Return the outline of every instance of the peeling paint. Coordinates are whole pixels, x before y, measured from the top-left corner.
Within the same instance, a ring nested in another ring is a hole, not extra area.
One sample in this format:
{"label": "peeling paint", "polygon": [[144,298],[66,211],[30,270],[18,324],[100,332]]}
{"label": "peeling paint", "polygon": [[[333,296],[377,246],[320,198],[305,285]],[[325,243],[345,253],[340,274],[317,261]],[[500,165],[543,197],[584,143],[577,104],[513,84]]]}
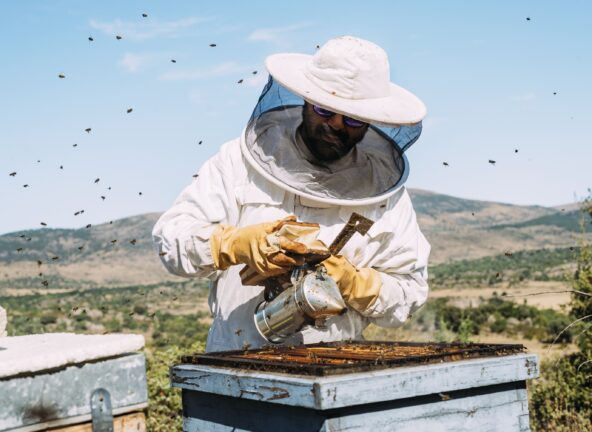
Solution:
{"label": "peeling paint", "polygon": [[538,371],[537,362],[527,358],[525,361],[525,366],[527,370],[527,374],[533,377],[539,376],[538,375]]}
{"label": "peeling paint", "polygon": [[259,389],[268,390],[275,394],[271,396],[266,399],[267,400],[273,400],[282,399],[290,397],[290,394],[288,390],[284,388],[278,387],[260,386],[258,387]]}
{"label": "peeling paint", "polygon": [[264,399],[264,395],[262,393],[254,391],[245,390],[241,389],[238,397],[241,398],[242,398],[244,394],[250,395],[254,395],[258,397],[259,397],[260,401],[262,399]]}
{"label": "peeling paint", "polygon": [[32,376],[18,376],[11,379],[0,380],[0,430],[10,430],[23,427],[32,427],[37,424],[55,420],[65,420],[76,417],[90,415],[90,395],[97,387],[105,388],[111,395],[114,410],[124,410],[128,407],[147,403],[147,393],[144,354],[135,354],[126,356],[98,361],[94,361],[80,365],[69,366],[59,370],[41,371]]}

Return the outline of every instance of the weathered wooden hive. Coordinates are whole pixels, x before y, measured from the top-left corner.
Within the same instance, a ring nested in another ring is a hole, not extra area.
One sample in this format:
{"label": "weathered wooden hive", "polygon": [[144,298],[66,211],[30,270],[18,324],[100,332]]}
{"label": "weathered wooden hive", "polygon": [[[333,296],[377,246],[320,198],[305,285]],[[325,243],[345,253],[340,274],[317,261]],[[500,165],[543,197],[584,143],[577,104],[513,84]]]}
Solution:
{"label": "weathered wooden hive", "polygon": [[144,338],[140,335],[84,335],[56,333],[0,338],[0,431],[25,432],[50,430],[57,432],[88,432],[92,431],[139,432],[146,431],[143,410],[147,407],[147,394],[145,360],[143,353],[134,352],[144,347]]}
{"label": "weathered wooden hive", "polygon": [[526,380],[538,377],[537,356],[525,352],[523,345],[456,344],[377,342],[320,343],[306,346],[273,348],[184,356],[181,364],[171,367],[171,385],[182,388],[184,431],[412,431],[529,431],[529,426]]}

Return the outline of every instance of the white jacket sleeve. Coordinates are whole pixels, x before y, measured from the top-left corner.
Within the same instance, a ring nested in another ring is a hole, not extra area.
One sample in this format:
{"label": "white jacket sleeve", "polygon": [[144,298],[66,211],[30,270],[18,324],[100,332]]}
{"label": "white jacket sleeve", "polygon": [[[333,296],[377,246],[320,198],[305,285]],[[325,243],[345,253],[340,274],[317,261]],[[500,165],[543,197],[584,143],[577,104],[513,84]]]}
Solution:
{"label": "white jacket sleeve", "polygon": [[220,152],[204,164],[194,181],[182,191],[172,207],[161,216],[154,227],[152,234],[163,263],[171,273],[185,277],[199,277],[214,279],[218,276],[211,254],[209,240],[212,232],[219,223],[236,224],[238,208],[234,192],[234,180],[237,174],[233,172],[233,159],[232,148],[227,144],[221,148]]}
{"label": "white jacket sleeve", "polygon": [[[404,190],[392,207],[387,210],[379,222],[379,232],[372,240],[367,251],[369,254],[367,262],[368,266],[378,270],[383,284],[377,300],[364,315],[377,325],[384,327],[398,327],[416,310],[426,302],[428,296],[427,269],[430,250],[430,245],[419,229],[410,198],[406,190]],[[396,199],[398,194],[391,199]]]}

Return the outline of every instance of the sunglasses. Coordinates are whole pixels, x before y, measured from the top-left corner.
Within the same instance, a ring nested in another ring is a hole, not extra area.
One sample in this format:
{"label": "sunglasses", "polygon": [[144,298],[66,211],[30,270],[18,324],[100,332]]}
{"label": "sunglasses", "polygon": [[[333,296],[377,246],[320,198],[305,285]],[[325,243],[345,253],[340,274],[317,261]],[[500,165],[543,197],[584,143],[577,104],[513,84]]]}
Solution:
{"label": "sunglasses", "polygon": [[[345,116],[343,116],[343,121],[346,126],[353,128],[359,128],[363,127],[367,125],[367,123]],[[325,109],[315,105],[312,105],[313,111],[318,115],[324,118],[329,118],[335,115],[336,113]]]}

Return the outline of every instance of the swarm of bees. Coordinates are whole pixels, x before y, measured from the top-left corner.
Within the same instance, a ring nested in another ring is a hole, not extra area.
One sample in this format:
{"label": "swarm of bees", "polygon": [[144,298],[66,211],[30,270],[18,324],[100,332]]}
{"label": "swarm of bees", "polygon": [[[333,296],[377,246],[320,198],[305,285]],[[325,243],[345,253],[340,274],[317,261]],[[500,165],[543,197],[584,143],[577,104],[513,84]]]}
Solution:
{"label": "swarm of bees", "polygon": [[[65,85],[72,81],[75,77],[75,73],[67,70],[66,69],[65,73],[58,73],[57,77],[61,80],[65,80],[66,77],[66,73],[68,73],[69,79],[60,84],[60,86]],[[130,245],[134,246],[139,242],[135,237],[129,240],[121,238],[119,243],[121,246],[125,246],[126,240]],[[79,216],[85,213],[85,209],[74,211],[73,216]],[[124,39],[124,35],[120,34],[116,34],[115,38],[118,42]],[[56,261],[60,260],[60,256],[54,255],[49,258],[50,261]],[[108,242],[112,245],[116,245],[118,243],[118,239],[112,239]],[[19,247],[15,249],[19,253],[26,252],[24,247]],[[48,287],[50,282],[46,279],[41,282],[43,286]],[[17,177],[17,171],[13,171],[9,173],[9,177]],[[133,112],[135,108],[129,107],[126,109],[126,113],[129,114]],[[26,241],[31,241],[31,237],[28,237],[24,235],[19,236]],[[505,251],[504,255],[508,257],[512,257],[513,253],[509,251]],[[83,130],[88,134],[91,134],[92,128],[88,127]],[[82,252],[85,248],[84,244],[77,247],[78,251]],[[36,260],[37,266],[40,267],[44,264],[42,260]],[[490,159],[489,158],[488,163],[492,165],[496,165],[496,160]],[[95,42],[94,36],[88,36],[88,42]],[[450,165],[448,161],[443,161],[442,164],[445,167],[449,167]],[[235,332],[236,335],[239,336],[243,330],[238,328]],[[238,84],[244,84],[244,79],[242,78],[235,82]],[[106,201],[106,195],[99,195],[101,201]],[[210,43],[208,46],[212,48],[217,47],[217,43]],[[40,222],[41,227],[46,227],[49,225],[45,222]],[[94,184],[98,184],[100,182],[100,178],[98,177],[94,180]],[[29,182],[22,185],[23,188],[30,188]],[[141,16],[143,18],[148,18],[148,13],[142,13]],[[55,80],[55,75],[54,75],[57,71],[54,70],[51,74],[52,79]],[[178,60],[174,59],[170,59],[170,63],[176,64]],[[159,255],[161,257],[167,255],[167,252],[160,252]],[[247,350],[251,346],[246,343],[243,349]],[[79,144],[76,143],[72,144],[72,148],[77,148]],[[256,69],[251,72],[252,75],[256,75],[258,72]],[[85,226],[86,229],[90,229],[92,226],[90,223]],[[73,307],[71,312],[76,312],[78,309],[78,307]],[[141,107],[140,111],[134,116],[129,116],[133,119],[136,115],[141,115]],[[177,296],[173,296],[171,300],[175,301],[179,298]],[[149,317],[154,317],[156,313],[155,311],[154,313],[148,314]],[[95,133],[101,130],[100,125],[98,125]],[[64,169],[64,165],[59,165],[59,169],[62,170]],[[143,192],[137,192],[138,196],[143,196]],[[514,153],[516,154],[520,151],[518,149],[514,149]],[[197,178],[199,176],[197,173],[193,175],[193,178]],[[526,21],[531,21],[531,17],[526,17]],[[124,45],[130,38],[126,37],[126,41],[122,42]],[[199,140],[198,145],[202,145],[203,140]],[[135,312],[129,312],[129,316],[133,316]],[[553,91],[553,95],[558,95],[557,91]],[[124,106],[120,106],[118,109],[122,111]],[[592,206],[589,211],[592,217]],[[100,42],[100,38],[98,38],[97,44],[101,43]],[[39,273],[39,276],[42,277],[44,273]],[[111,35],[111,43],[114,43],[112,37]],[[321,46],[316,45],[317,50]],[[86,310],[82,310],[82,313],[86,313]],[[500,162],[502,167],[503,164],[503,160]],[[81,149],[82,151],[84,148],[84,143]],[[95,44],[91,44],[95,47],[98,46]],[[104,185],[105,180],[100,185]],[[476,214],[472,212],[472,217]],[[112,188],[108,187],[109,192]],[[47,257],[43,259],[47,261]],[[67,257],[62,258],[67,260]],[[248,77],[247,79],[247,85],[248,83]],[[40,160],[36,161],[40,163]],[[19,178],[21,178],[22,172]],[[381,207],[385,207],[383,204]],[[53,221],[49,220],[51,221],[53,226]],[[112,224],[112,221],[108,223]],[[495,276],[499,276],[499,272],[498,274]],[[182,62],[183,64],[183,57]],[[96,200],[96,194],[95,197]]]}

